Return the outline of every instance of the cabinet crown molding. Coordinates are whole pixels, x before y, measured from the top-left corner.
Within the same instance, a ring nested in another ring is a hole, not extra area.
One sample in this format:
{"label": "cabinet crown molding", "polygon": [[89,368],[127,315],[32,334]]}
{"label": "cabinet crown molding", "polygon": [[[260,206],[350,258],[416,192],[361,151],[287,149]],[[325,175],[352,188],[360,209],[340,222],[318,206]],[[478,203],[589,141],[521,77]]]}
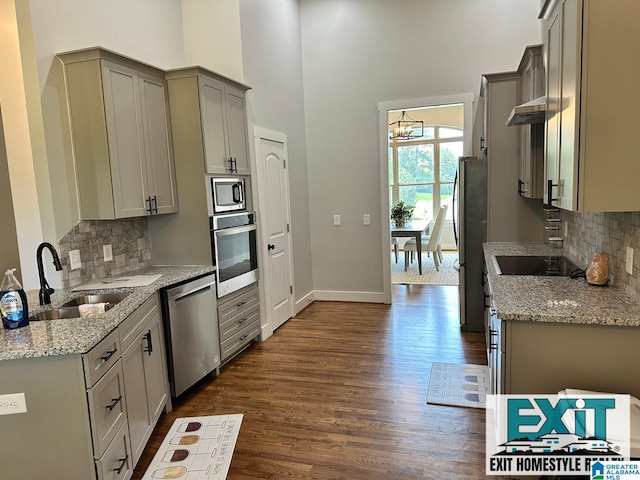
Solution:
{"label": "cabinet crown molding", "polygon": [[85,48],[64,52],[57,53],[56,56],[66,65],[93,60],[107,60],[112,61],[129,66],[138,70],[146,71],[152,74],[159,75],[164,75],[165,70],[133,58],[99,46]]}
{"label": "cabinet crown molding", "polygon": [[165,77],[167,80],[205,75],[216,79],[241,90],[246,92],[246,91],[251,89],[251,87],[238,81],[218,73],[212,71],[202,66],[197,65],[195,66],[183,67],[166,71]]}

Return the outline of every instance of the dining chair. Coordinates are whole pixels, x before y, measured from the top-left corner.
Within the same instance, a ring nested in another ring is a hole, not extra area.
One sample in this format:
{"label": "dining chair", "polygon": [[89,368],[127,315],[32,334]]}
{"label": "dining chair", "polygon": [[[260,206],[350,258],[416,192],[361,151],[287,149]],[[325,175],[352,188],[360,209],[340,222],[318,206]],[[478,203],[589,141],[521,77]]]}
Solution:
{"label": "dining chair", "polygon": [[396,237],[391,237],[391,246],[393,247],[395,258],[395,263],[398,263],[399,255],[399,239]]}
{"label": "dining chair", "polygon": [[[448,205],[446,204],[441,206],[436,216],[433,230],[430,235],[424,236],[422,237],[421,248],[422,252],[433,253],[433,258],[436,271],[439,271],[439,267],[443,260],[441,244],[442,233]],[[407,270],[410,258],[412,259],[415,251],[417,251],[415,239],[411,238],[404,245],[405,272]]]}

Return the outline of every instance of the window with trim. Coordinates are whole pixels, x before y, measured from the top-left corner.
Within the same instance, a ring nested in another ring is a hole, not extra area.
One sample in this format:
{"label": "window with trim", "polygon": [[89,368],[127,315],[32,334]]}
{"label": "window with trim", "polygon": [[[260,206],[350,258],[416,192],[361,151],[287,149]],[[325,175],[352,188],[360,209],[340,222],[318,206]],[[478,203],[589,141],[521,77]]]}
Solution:
{"label": "window with trim", "polygon": [[423,137],[409,140],[389,140],[389,166],[390,206],[401,200],[415,207],[412,218],[433,220],[440,206],[448,202],[447,219],[451,219],[453,214],[451,200],[453,193],[453,185],[459,157],[463,155],[463,130],[444,126],[425,126]]}

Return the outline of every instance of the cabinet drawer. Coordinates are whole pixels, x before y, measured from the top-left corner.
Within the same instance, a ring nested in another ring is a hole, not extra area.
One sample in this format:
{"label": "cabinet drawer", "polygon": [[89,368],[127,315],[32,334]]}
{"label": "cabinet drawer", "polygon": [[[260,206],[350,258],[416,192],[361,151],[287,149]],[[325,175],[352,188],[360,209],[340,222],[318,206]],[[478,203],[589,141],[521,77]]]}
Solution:
{"label": "cabinet drawer", "polygon": [[138,338],[140,334],[145,328],[146,324],[152,316],[156,314],[159,308],[158,295],[154,294],[125,319],[118,327],[120,338],[121,349],[124,351]]}
{"label": "cabinet drawer", "polygon": [[230,300],[223,303],[218,302],[218,310],[219,324],[223,324],[240,313],[247,311],[259,303],[258,294],[258,288],[255,287],[250,290],[244,292]]}
{"label": "cabinet drawer", "polygon": [[223,342],[242,330],[248,325],[259,322],[259,305],[256,305],[247,311],[240,312],[235,316],[227,320],[224,324],[220,324],[220,341]]}
{"label": "cabinet drawer", "polygon": [[85,376],[85,382],[87,387],[91,387],[111,368],[120,357],[121,353],[120,346],[119,331],[115,330],[110,334],[95,347],[82,357]]}
{"label": "cabinet drawer", "polygon": [[87,390],[90,413],[91,429],[94,448],[94,456],[97,460],[102,456],[120,428],[126,421],[126,414],[124,382],[121,362],[119,358],[115,365],[98,381],[94,387]]}
{"label": "cabinet drawer", "polygon": [[96,469],[98,476],[98,480],[127,480],[131,478],[133,474],[133,465],[129,440],[127,423],[125,422],[120,428],[116,434],[114,439],[109,446],[102,457],[96,461]]}
{"label": "cabinet drawer", "polygon": [[260,326],[257,319],[252,323],[251,323],[226,340],[221,343],[221,356],[223,360],[228,358],[243,347],[252,341],[260,332]]}

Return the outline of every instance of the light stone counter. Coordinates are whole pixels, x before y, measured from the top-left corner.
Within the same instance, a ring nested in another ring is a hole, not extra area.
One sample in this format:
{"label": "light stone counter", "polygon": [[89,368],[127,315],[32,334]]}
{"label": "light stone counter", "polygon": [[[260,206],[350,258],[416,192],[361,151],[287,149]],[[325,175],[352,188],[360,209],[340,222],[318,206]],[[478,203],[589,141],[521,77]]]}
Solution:
{"label": "light stone counter", "polygon": [[[539,276],[499,275],[496,270],[493,257],[497,255],[563,255],[562,250],[551,248],[543,244],[489,242],[484,244],[484,253],[490,289],[498,319],[507,320],[635,327],[640,327],[640,303],[614,287],[591,286],[582,278],[573,279],[569,277]],[[581,268],[585,266],[568,257]]]}
{"label": "light stone counter", "polygon": [[149,286],[134,288],[115,288],[77,292],[64,289],[58,290],[51,296],[52,304],[46,307],[40,306],[38,300],[38,290],[31,290],[27,292],[30,316],[47,309],[56,308],[77,296],[94,293],[119,292],[130,292],[129,296],[106,312],[91,318],[83,318],[35,321],[30,321],[28,326],[12,330],[0,328],[0,361],[27,358],[86,353],[103,339],[140,305],[160,289],[215,272],[215,266],[157,266],[130,273],[144,275],[162,274],[160,278]]}

